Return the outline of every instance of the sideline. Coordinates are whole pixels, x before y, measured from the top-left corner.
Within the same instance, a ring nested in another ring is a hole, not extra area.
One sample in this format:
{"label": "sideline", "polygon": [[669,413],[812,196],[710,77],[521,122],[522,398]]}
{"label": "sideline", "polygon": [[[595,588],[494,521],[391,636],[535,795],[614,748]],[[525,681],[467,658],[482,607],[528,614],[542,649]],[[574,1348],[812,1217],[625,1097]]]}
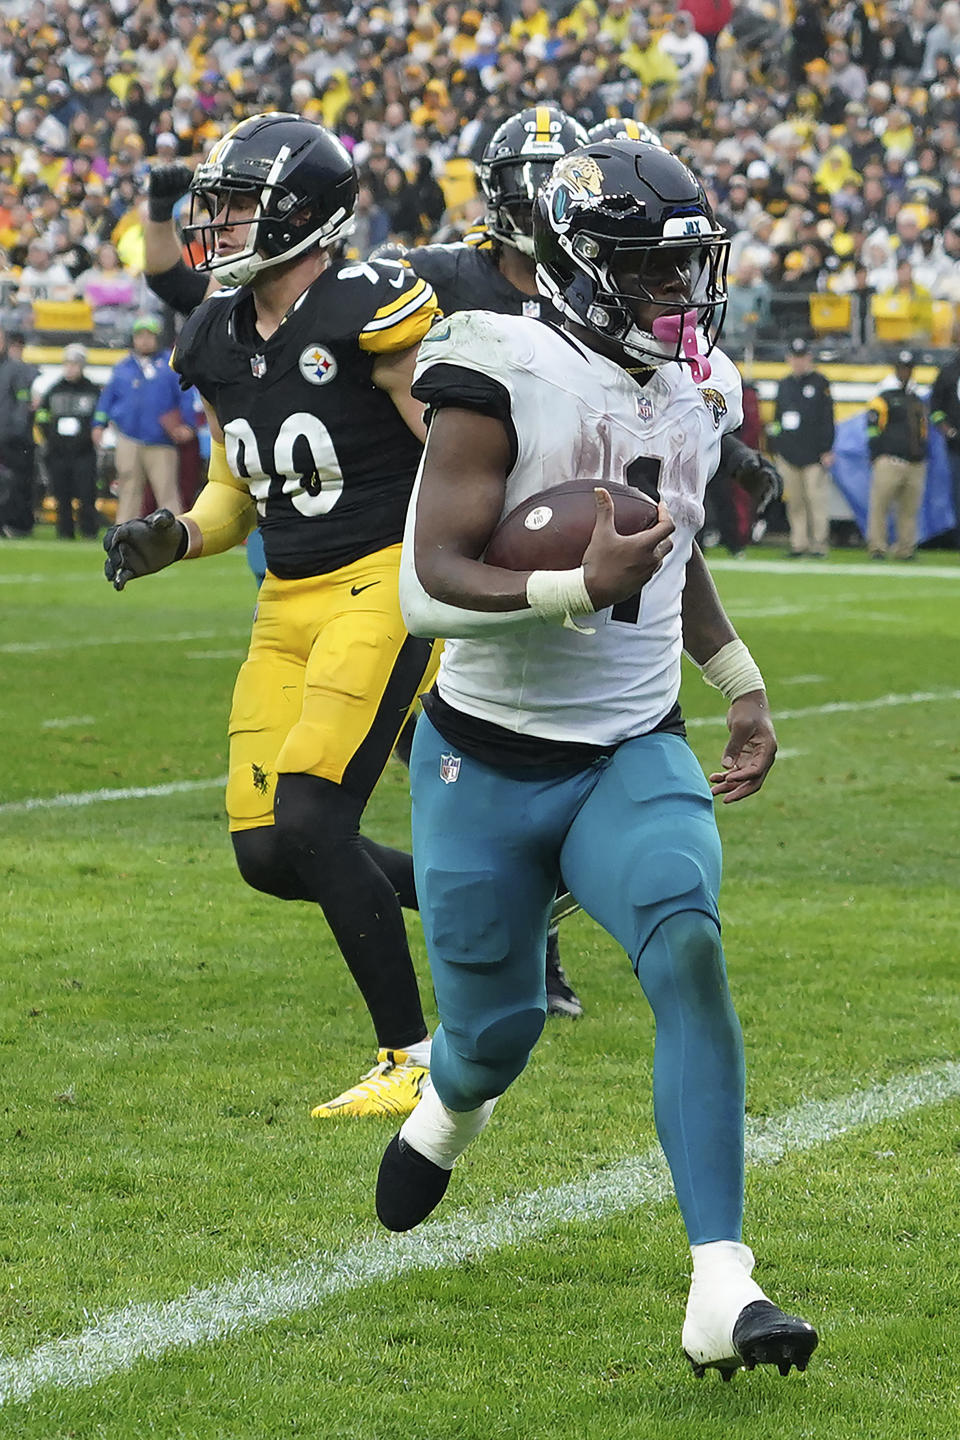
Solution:
{"label": "sideline", "polygon": [[[662,1202],[670,1193],[669,1173],[659,1146],[640,1156],[630,1157],[574,1182],[522,1194],[475,1214],[464,1210],[407,1235],[369,1239],[341,1252],[319,1253],[286,1269],[243,1273],[234,1280],[197,1290],[162,1304],[130,1305],[104,1316],[75,1336],[49,1341],[20,1357],[0,1360],[0,1405],[28,1401],[42,1386],[85,1387],[131,1369],[138,1361],[158,1359],[169,1352],[232,1337],[318,1306],[331,1297],[373,1285],[395,1281],[406,1274],[447,1267],[535,1239],[558,1224],[598,1223],[616,1214]],[[960,1097],[960,1063],[952,1061],[832,1100],[807,1102],[766,1121],[747,1121],[746,1158],[751,1167],[774,1165],[786,1157],[830,1143],[852,1131]]]}

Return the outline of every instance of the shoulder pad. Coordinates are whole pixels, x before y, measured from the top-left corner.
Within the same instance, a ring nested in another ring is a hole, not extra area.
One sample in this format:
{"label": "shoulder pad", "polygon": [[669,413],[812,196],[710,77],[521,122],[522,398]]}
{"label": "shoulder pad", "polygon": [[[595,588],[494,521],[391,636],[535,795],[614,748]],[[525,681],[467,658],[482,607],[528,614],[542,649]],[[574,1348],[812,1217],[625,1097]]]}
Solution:
{"label": "shoulder pad", "polygon": [[454,275],[459,257],[465,247],[460,243],[453,244],[436,244],[419,247],[408,253],[407,262],[414,272],[433,284],[440,283]]}
{"label": "shoulder pad", "polygon": [[426,334],[421,343],[416,370],[416,379],[431,365],[445,363],[475,369],[499,379],[507,369],[523,362],[524,356],[514,329],[519,323],[532,324],[537,322],[519,322],[516,317],[503,316],[487,311],[458,311],[438,321]]}
{"label": "shoulder pad", "polygon": [[355,329],[361,349],[374,353],[390,352],[409,348],[419,342],[440,311],[432,286],[408,265],[398,261],[382,260],[340,267],[336,277],[337,283],[350,287],[349,300],[351,308],[358,307],[353,313]]}
{"label": "shoulder pad", "polygon": [[238,292],[236,288],[215,290],[187,317],[177,337],[170,356],[170,367],[181,376],[185,384],[196,383],[194,379],[188,379],[188,375],[194,375],[198,350],[213,326],[227,316],[229,306],[224,303],[233,299]]}

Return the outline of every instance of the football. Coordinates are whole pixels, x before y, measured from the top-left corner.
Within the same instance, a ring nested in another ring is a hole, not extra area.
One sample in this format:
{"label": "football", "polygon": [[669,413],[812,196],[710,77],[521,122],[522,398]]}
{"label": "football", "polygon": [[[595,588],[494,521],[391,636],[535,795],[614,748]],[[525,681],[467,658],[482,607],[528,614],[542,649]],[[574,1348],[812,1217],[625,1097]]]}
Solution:
{"label": "football", "polygon": [[614,505],[614,522],[619,534],[635,534],[650,528],[658,519],[657,505],[651,498],[635,488],[618,482],[595,480],[576,480],[553,487],[529,498],[511,511],[496,528],[483,557],[485,563],[509,570],[570,569],[579,566],[592,535],[596,519],[595,487],[602,485],[610,494]]}

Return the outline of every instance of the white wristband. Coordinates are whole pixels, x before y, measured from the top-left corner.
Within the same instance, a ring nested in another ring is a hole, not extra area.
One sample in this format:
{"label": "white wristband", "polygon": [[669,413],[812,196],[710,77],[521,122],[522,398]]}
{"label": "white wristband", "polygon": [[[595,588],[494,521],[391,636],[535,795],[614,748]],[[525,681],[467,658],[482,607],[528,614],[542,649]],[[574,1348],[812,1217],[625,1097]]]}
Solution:
{"label": "white wristband", "polygon": [[725,645],[704,663],[700,670],[704,680],[719,690],[729,703],[752,691],[765,689],[762,674],[746,646],[739,638]]}
{"label": "white wristband", "polygon": [[590,628],[577,626],[571,617],[592,614],[596,609],[585,584],[584,567],[568,570],[539,570],[531,572],[526,583],[526,596],[529,606],[539,618],[549,621],[561,621],[565,627],[577,630],[583,633],[594,633]]}

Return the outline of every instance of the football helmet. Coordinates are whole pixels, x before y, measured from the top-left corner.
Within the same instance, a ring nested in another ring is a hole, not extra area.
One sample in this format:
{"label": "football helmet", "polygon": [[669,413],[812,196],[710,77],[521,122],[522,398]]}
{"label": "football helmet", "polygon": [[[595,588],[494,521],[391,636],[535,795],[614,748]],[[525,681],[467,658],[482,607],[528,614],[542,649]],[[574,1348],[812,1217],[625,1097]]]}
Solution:
{"label": "football helmet", "polygon": [[653,369],[675,360],[689,364],[695,380],[706,379],[710,369],[706,357],[718,340],[726,307],[726,276],[729,242],[715,218],[702,185],[682,161],[664,149],[637,140],[594,142],[560,160],[535,201],[533,225],[538,287],[562,313],[621,351],[625,357]]}
{"label": "football helmet", "polygon": [[[330,246],[350,232],[357,193],[357,174],[349,155],[338,139],[322,127],[295,114],[268,112],[243,120],[214,145],[207,159],[197,166],[190,188],[190,217],[183,234],[189,247],[199,244],[202,254],[193,268],[212,273],[225,285],[246,285],[260,272],[295,258],[314,246]],[[232,225],[246,223],[246,213],[241,220],[231,220],[232,202],[255,197],[256,205],[242,251],[218,253],[219,237]]]}
{"label": "football helmet", "polygon": [[583,126],[554,105],[539,105],[522,111],[503,122],[487,144],[478,168],[479,181],[487,202],[486,224],[488,232],[501,243],[512,246],[528,256],[533,256],[531,219],[533,203],[539,188],[548,179],[555,161],[573,150],[588,143],[588,135]]}
{"label": "football helmet", "polygon": [[588,134],[591,142],[624,139],[642,141],[666,149],[658,134],[643,122],[627,117],[614,117],[590,127]]}

